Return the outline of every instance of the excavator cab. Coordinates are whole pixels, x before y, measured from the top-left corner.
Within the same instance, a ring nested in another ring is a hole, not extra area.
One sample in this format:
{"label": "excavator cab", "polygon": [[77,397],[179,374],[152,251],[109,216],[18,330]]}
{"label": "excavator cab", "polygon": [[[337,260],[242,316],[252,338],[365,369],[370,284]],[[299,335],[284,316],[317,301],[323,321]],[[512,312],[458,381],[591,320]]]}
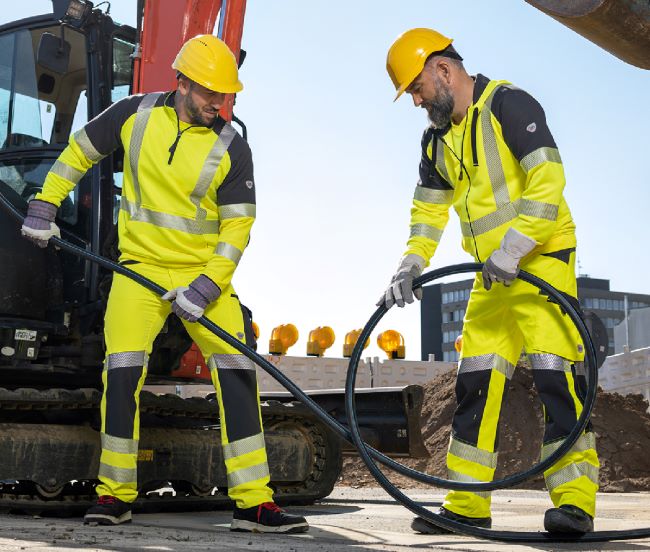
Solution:
{"label": "excavator cab", "polygon": [[[54,2],[54,13],[21,20],[0,27],[0,193],[18,209],[25,213],[28,203],[41,189],[47,173],[67,144],[69,136],[115,101],[130,93],[136,29],[114,23],[108,15],[92,8],[91,3],[68,3]],[[48,385],[48,373],[60,384],[69,379],[76,384],[98,384],[102,360],[102,320],[106,294],[110,285],[110,276],[96,267],[65,252],[39,248],[22,239],[16,222],[2,212],[0,223],[0,374],[5,385],[30,379],[29,374],[43,372],[36,378],[41,385]],[[99,254],[114,250],[116,217],[121,180],[121,155],[115,154],[97,164],[84,176],[75,190],[61,203],[56,221],[65,239]],[[89,9],[73,10],[75,4]]]}

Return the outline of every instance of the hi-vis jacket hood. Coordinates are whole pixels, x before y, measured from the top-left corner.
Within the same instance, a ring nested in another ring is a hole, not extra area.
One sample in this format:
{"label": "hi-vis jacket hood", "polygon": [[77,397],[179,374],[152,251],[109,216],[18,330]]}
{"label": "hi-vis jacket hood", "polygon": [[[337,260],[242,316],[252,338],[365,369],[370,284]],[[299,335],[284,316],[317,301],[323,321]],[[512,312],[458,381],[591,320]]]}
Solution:
{"label": "hi-vis jacket hood", "polygon": [[193,126],[179,121],[173,106],[173,93],[154,93],[127,97],[117,102],[74,134],[47,177],[42,192],[35,197],[58,206],[90,167],[120,147],[124,148],[124,175],[118,226],[121,261],[132,260],[169,268],[205,267],[202,272],[223,289],[228,285],[248,240],[256,209],[252,159],[248,145],[225,120],[218,118],[212,127]]}
{"label": "hi-vis jacket hood", "polygon": [[505,81],[492,81],[479,74],[475,81],[473,101],[461,126],[463,131],[455,146],[451,128],[440,131],[430,128],[425,131],[422,141],[422,157],[420,165],[420,180],[416,188],[411,215],[411,231],[406,254],[417,254],[428,262],[435,252],[449,217],[448,210],[453,205],[461,221],[463,248],[478,261],[485,261],[498,246],[510,226],[537,241],[538,245],[527,258],[543,253],[575,248],[575,226],[563,195],[565,178],[560,155],[546,122],[544,111],[537,101],[528,94]]}

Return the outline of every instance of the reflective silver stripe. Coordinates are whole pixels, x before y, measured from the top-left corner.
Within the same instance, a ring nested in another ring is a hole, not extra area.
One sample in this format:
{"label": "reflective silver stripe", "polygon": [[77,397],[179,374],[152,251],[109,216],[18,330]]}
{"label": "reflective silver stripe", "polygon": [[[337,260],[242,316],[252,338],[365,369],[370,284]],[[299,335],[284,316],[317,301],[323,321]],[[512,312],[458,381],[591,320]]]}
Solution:
{"label": "reflective silver stripe", "polygon": [[225,124],[222,130],[205,160],[195,187],[190,196],[190,201],[196,206],[196,219],[201,220],[205,218],[208,213],[200,207],[200,203],[207,193],[225,154],[236,134],[236,132],[230,124]]}
{"label": "reflective silver stripe", "polygon": [[497,460],[498,454],[483,450],[457,440],[452,437],[450,440],[449,453],[463,459],[468,460],[494,470],[497,466]]}
{"label": "reflective silver stripe", "polygon": [[553,221],[557,220],[558,212],[558,207],[552,204],[520,198],[513,203],[509,203],[498,208],[497,210],[471,222],[471,227],[469,222],[461,221],[461,227],[463,236],[468,237],[472,237],[472,229],[474,237],[490,231],[512,220],[521,214],[549,220]]}
{"label": "reflective silver stripe", "polygon": [[238,470],[227,474],[227,478],[228,486],[230,490],[240,485],[252,482],[265,477],[269,477],[269,472],[268,465],[265,461],[264,463],[259,464]]}
{"label": "reflective silver stripe", "polygon": [[128,154],[132,176],[133,185],[135,196],[135,203],[138,208],[141,204],[141,192],[139,184],[138,171],[139,157],[145,131],[150,116],[154,105],[162,93],[154,93],[150,94],[146,94],[142,99],[138,107],[131,134]]}
{"label": "reflective silver stripe", "polygon": [[218,242],[217,246],[215,251],[217,255],[220,255],[231,260],[237,265],[243,253],[239,249],[232,245],[225,242]]}
{"label": "reflective silver stripe", "polygon": [[53,164],[50,172],[59,176],[67,180],[76,184],[81,180],[85,173],[74,168],[58,160]]}
{"label": "reflective silver stripe", "polygon": [[224,370],[224,369],[231,370],[235,369],[238,370],[255,370],[255,366],[252,361],[242,354],[212,354],[208,361],[208,366],[211,370],[215,369]]}
{"label": "reflective silver stripe", "polygon": [[553,370],[566,372],[571,371],[570,363],[565,359],[559,356],[552,354],[536,353],[527,355],[530,361],[533,370]]}
{"label": "reflective silver stripe", "polygon": [[410,237],[419,237],[417,236],[428,238],[438,242],[440,241],[443,233],[443,230],[434,227],[427,224],[421,223],[414,224],[410,226]]}
{"label": "reflective silver stripe", "polygon": [[256,205],[249,203],[242,203],[240,204],[223,205],[218,207],[219,218],[220,220],[243,217],[250,217],[255,218],[256,214]]}
{"label": "reflective silver stripe", "polygon": [[499,355],[495,353],[488,354],[471,357],[465,357],[461,358],[458,372],[459,374],[472,372],[492,370],[493,369],[503,374],[510,380],[514,374],[515,366]]}
{"label": "reflective silver stripe", "polygon": [[584,362],[577,362],[573,363],[575,369],[576,375],[581,376],[586,376],[586,371]]}
{"label": "reflective silver stripe", "polygon": [[138,209],[136,205],[123,197],[120,205],[120,209],[129,213],[131,220],[149,223],[162,228],[166,228],[181,231],[186,233],[198,235],[211,234],[217,234],[220,228],[220,224],[218,220],[197,220],[161,212],[154,211],[143,207]]}
{"label": "reflective silver stripe", "polygon": [[461,221],[461,227],[463,236],[468,237],[472,237],[472,229],[474,236],[478,236],[494,229],[512,220],[518,216],[516,209],[511,203],[503,206],[491,213],[473,221],[470,228],[470,223]]}
{"label": "reflective silver stripe", "polygon": [[447,205],[452,203],[454,191],[452,190],[444,190],[432,189],[421,186],[417,186],[414,195],[414,200],[420,201],[433,204],[440,204]]}
{"label": "reflective silver stripe", "polygon": [[557,221],[559,206],[548,203],[531,200],[523,198],[521,198],[515,202],[516,209],[519,215],[525,215],[545,219],[552,221]]}
{"label": "reflective silver stripe", "polygon": [[546,486],[549,491],[553,491],[558,487],[567,483],[574,481],[580,477],[585,476],[595,484],[597,485],[598,483],[599,468],[588,462],[581,462],[568,465],[554,473],[548,476],[545,476]]}
{"label": "reflective silver stripe", "polygon": [[511,203],[503,169],[503,164],[498,149],[495,133],[491,121],[491,104],[496,91],[501,87],[497,86],[490,94],[485,103],[483,108],[479,114],[482,130],[483,145],[487,168],[496,204],[499,207]]}
{"label": "reflective silver stripe", "polygon": [[109,465],[104,463],[100,463],[99,470],[99,476],[107,477],[108,478],[119,483],[130,483],[137,484],[137,468],[121,468]]}
{"label": "reflective silver stripe", "polygon": [[446,167],[444,155],[444,145],[440,139],[436,140],[437,144],[436,155],[436,167],[438,171],[447,182],[451,183],[448,172]]}
{"label": "reflective silver stripe", "polygon": [[[596,445],[596,438],[594,432],[588,432],[579,437],[575,444],[570,448],[568,454],[578,452],[584,452],[591,449],[595,451]],[[560,439],[559,441],[543,445],[541,456],[542,461],[549,457],[553,453],[560,448],[564,441],[564,439]]]}
{"label": "reflective silver stripe", "polygon": [[134,352],[125,352],[109,354],[106,358],[105,364],[107,369],[110,369],[126,367],[137,367],[146,365],[148,359],[146,353],[143,351],[136,351]]}
{"label": "reflective silver stripe", "polygon": [[524,171],[526,173],[545,162],[562,163],[558,148],[542,147],[528,154],[520,160],[520,165]]}
{"label": "reflective silver stripe", "polygon": [[101,433],[101,448],[116,453],[137,455],[138,451],[138,440],[121,438],[103,433]]}
{"label": "reflective silver stripe", "polygon": [[229,443],[224,445],[223,448],[224,458],[227,460],[261,449],[265,448],[265,442],[263,432],[255,435]]}
{"label": "reflective silver stripe", "polygon": [[75,141],[86,157],[91,161],[95,163],[107,156],[102,154],[100,154],[91,142],[86,133],[85,128],[82,128],[73,135]]}
{"label": "reflective silver stripe", "polygon": [[[452,470],[448,470],[448,478],[454,481],[474,483],[477,482],[485,482],[471,476]],[[467,492],[471,492],[477,496],[485,498],[489,498],[491,493],[488,491],[464,491]]]}

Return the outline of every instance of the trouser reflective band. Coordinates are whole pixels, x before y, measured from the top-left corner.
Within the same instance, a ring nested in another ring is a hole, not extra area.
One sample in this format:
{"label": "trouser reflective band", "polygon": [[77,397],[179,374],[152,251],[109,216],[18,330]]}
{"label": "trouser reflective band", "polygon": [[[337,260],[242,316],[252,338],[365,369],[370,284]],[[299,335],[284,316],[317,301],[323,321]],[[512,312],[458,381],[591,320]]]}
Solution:
{"label": "trouser reflective band", "polygon": [[270,478],[263,432],[262,428],[255,365],[246,357],[240,354],[214,354],[209,357],[208,363],[220,406],[221,434],[230,498],[234,500],[239,508],[248,508],[264,502],[273,501],[272,492],[268,485]]}
{"label": "trouser reflective band", "polygon": [[139,395],[146,376],[147,355],[143,350],[108,354],[106,358],[103,374],[104,391],[101,405],[102,421],[101,442],[102,450],[98,475],[100,482],[96,490],[99,495],[109,495],[114,496],[125,502],[133,502],[137,497],[137,465],[139,430]]}

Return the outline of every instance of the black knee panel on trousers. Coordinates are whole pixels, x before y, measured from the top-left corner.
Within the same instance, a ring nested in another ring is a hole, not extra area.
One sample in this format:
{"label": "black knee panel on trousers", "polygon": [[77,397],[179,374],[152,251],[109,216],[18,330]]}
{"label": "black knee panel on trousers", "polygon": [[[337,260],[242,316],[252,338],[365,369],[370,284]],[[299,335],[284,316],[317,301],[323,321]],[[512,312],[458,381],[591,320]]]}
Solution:
{"label": "black knee panel on trousers", "polygon": [[452,430],[454,435],[469,445],[476,446],[486,403],[492,370],[482,370],[481,371],[462,373],[458,375],[455,388],[457,405],[452,424]]}
{"label": "black knee panel on trousers", "polygon": [[224,410],[226,418],[225,422],[228,442],[231,442],[260,433],[262,430],[259,419],[259,410],[257,396],[256,370],[219,370],[219,379]]}
{"label": "black knee panel on trousers", "polygon": [[139,381],[142,376],[143,366],[111,368],[107,372],[106,407],[105,434],[127,439],[133,439],[136,404],[135,395]]}

